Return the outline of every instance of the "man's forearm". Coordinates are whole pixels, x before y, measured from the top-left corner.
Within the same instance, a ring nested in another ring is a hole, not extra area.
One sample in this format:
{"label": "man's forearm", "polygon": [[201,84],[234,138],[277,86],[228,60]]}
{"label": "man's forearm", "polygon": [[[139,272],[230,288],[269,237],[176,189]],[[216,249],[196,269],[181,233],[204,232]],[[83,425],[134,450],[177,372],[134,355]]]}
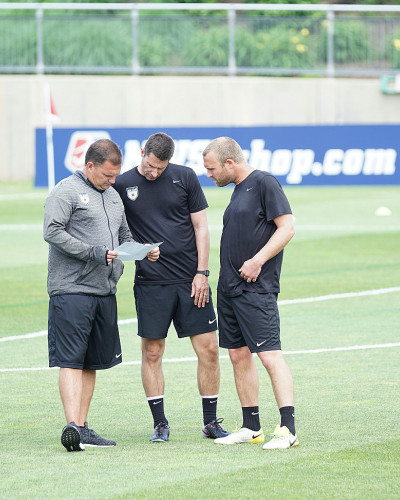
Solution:
{"label": "man's forearm", "polygon": [[66,255],[84,261],[95,261],[102,264],[107,265],[106,256],[107,248],[104,246],[93,246],[83,242],[75,238],[65,231],[65,229],[60,225],[53,221],[44,225],[44,237],[45,241],[56,248],[57,250]]}
{"label": "man's forearm", "polygon": [[210,240],[208,227],[204,226],[199,227],[195,229],[195,234],[196,242],[198,257],[198,270],[204,270],[208,269],[209,262]]}
{"label": "man's forearm", "polygon": [[278,254],[288,243],[294,235],[294,230],[289,227],[283,226],[278,228],[270,239],[264,247],[252,258],[259,263],[260,267],[261,266]]}

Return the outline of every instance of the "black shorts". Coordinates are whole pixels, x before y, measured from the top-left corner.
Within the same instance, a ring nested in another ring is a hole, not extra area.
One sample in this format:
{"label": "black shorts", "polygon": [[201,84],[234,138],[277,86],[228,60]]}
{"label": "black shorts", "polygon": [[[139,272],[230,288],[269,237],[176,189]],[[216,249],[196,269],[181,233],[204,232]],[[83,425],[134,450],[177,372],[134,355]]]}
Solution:
{"label": "black shorts", "polygon": [[50,296],[49,309],[48,334],[49,367],[55,366],[82,369],[98,370],[110,368],[122,362],[121,346],[117,322],[117,305],[115,295],[105,296],[94,296],[86,295],[66,294]]}
{"label": "black shorts", "polygon": [[209,288],[209,303],[203,308],[199,308],[194,305],[194,297],[191,297],[191,283],[181,283],[177,284],[157,285],[141,285],[135,284],[134,288],[134,292],[138,322],[138,335],[143,338],[158,339],[166,338],[172,321],[179,338],[182,338],[214,331],[217,329],[217,321],[212,301],[211,292]]}
{"label": "black shorts", "polygon": [[218,291],[218,299],[219,345],[224,348],[233,349],[247,346],[252,353],[273,350],[281,350],[280,335],[280,324],[279,313],[277,305],[277,294],[273,293],[254,293],[244,291],[241,295],[233,297],[227,297]]}

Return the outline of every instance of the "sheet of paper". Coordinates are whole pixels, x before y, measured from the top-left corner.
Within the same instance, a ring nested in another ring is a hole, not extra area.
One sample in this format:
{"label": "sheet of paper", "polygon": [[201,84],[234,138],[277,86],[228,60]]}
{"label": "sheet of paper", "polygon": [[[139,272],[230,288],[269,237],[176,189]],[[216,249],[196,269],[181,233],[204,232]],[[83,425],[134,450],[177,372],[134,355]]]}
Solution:
{"label": "sheet of paper", "polygon": [[141,260],[145,258],[148,252],[156,248],[162,244],[162,242],[157,243],[153,244],[141,244],[137,242],[126,242],[114,249],[115,252],[118,252],[118,256],[117,258],[123,261]]}

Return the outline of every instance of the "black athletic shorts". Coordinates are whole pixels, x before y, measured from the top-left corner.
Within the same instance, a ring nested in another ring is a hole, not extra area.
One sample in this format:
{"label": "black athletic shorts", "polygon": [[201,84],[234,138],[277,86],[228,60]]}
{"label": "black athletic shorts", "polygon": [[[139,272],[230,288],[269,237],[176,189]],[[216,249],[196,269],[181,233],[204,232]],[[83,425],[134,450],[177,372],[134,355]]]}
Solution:
{"label": "black athletic shorts", "polygon": [[179,338],[215,331],[217,327],[217,321],[212,301],[211,292],[209,287],[209,302],[203,309],[194,305],[194,297],[191,297],[191,283],[181,283],[177,284],[157,285],[134,285],[134,292],[138,322],[138,335],[143,338],[158,339],[166,338],[172,321]]}
{"label": "black athletic shorts", "polygon": [[219,329],[219,345],[224,348],[233,349],[247,346],[252,353],[273,350],[281,350],[280,335],[280,322],[279,313],[277,305],[277,294],[273,293],[256,293],[244,291],[241,295],[233,297],[228,297],[219,292],[217,302]]}
{"label": "black athletic shorts", "polygon": [[82,369],[98,370],[110,368],[122,362],[121,346],[117,322],[117,305],[115,295],[103,296],[80,295],[74,294],[50,296],[49,309],[48,334],[49,367],[55,366]]}

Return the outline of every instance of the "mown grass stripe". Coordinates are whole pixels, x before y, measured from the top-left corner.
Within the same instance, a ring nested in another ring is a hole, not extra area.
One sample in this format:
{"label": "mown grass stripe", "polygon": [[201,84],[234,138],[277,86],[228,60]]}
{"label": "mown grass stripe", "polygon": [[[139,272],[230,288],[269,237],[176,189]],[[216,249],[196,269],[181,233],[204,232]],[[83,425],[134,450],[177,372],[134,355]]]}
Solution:
{"label": "mown grass stripe", "polygon": [[0,202],[3,201],[24,201],[28,199],[45,199],[48,194],[47,192],[32,192],[30,193],[24,193],[4,194],[0,195]]}
{"label": "mown grass stripe", "polygon": [[[390,287],[392,288],[387,288],[363,291],[359,292],[351,292],[339,294],[334,294],[316,297],[303,298],[282,300],[283,301],[278,301],[279,306],[306,303],[310,303],[331,300],[376,295],[391,293],[400,292],[400,287]],[[0,342],[19,340],[38,337],[47,335],[47,330],[43,330],[38,332],[34,332],[26,334],[0,338]],[[137,318],[127,318],[129,319],[119,320],[117,324],[122,325],[129,324],[137,322]]]}
{"label": "mown grass stripe", "polygon": [[[327,225],[296,224],[296,230],[301,231],[340,231],[341,233],[346,232],[362,231],[373,232],[396,231],[400,231],[400,225],[362,225],[340,226],[325,224]],[[37,230],[42,230],[43,228],[42,224],[25,224],[0,224],[0,231]],[[208,228],[212,231],[222,231],[223,227],[222,225],[214,225],[210,224]]]}
{"label": "mown grass stripe", "polygon": [[[285,355],[314,354],[345,351],[352,351],[372,349],[382,349],[387,348],[400,347],[400,342],[395,343],[380,344],[368,345],[359,345],[339,347],[292,351],[283,351],[284,356]],[[0,373],[11,372],[39,371],[46,370],[53,370],[58,367],[32,367],[30,368],[10,368],[0,369]],[[172,363],[193,362],[197,361],[197,357],[183,357],[181,358],[164,358],[162,363]],[[122,362],[121,366],[141,365],[142,361],[140,360],[133,360],[135,361]],[[218,359],[229,359],[229,355],[220,355]]]}
{"label": "mown grass stripe", "polygon": [[0,224],[0,231],[12,231],[33,230],[42,230],[44,225],[40,224]]}
{"label": "mown grass stripe", "polygon": [[278,301],[279,306],[285,305],[305,303],[310,303],[323,301],[330,300],[359,297],[365,296],[378,295],[390,293],[400,292],[400,287],[393,287],[389,288],[370,290],[358,292],[351,292],[339,294],[332,294],[323,296],[315,297],[293,299],[289,299],[280,301]]}

